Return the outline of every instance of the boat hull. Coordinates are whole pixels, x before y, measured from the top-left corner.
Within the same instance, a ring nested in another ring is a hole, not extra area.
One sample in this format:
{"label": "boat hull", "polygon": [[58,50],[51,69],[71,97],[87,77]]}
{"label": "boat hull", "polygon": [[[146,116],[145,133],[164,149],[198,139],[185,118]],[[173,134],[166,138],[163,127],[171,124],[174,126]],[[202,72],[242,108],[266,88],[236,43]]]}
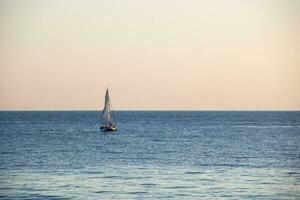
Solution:
{"label": "boat hull", "polygon": [[101,126],[100,129],[102,132],[110,132],[117,131],[117,128],[116,127],[112,127],[108,126],[110,127],[105,127]]}

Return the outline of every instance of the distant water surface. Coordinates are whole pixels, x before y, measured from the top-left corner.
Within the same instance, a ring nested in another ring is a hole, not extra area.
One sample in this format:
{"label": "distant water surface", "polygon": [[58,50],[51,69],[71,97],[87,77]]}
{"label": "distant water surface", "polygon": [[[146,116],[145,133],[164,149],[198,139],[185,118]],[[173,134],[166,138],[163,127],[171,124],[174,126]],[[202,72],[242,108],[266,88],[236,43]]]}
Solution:
{"label": "distant water surface", "polygon": [[153,112],[149,111],[129,112],[122,111],[115,113],[120,131],[113,134],[104,134],[99,131],[100,112],[0,112],[0,199],[300,199],[300,112]]}

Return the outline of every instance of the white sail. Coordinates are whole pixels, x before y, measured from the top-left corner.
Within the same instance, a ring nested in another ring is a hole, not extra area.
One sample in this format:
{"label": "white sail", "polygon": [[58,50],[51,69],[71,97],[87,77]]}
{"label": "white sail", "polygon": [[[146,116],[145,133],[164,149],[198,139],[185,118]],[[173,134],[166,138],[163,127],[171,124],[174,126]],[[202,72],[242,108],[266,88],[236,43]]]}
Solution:
{"label": "white sail", "polygon": [[106,91],[105,97],[105,101],[104,108],[102,112],[102,124],[104,125],[108,125],[113,124],[112,112],[111,110],[110,99],[108,89]]}

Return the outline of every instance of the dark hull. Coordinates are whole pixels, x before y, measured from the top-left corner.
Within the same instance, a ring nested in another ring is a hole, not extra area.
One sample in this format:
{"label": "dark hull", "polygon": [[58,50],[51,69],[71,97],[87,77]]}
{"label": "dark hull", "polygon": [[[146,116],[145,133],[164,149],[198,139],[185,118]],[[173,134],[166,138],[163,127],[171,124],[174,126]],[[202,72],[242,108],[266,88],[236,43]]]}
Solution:
{"label": "dark hull", "polygon": [[117,131],[117,128],[115,127],[100,127],[100,130],[103,132],[110,132]]}

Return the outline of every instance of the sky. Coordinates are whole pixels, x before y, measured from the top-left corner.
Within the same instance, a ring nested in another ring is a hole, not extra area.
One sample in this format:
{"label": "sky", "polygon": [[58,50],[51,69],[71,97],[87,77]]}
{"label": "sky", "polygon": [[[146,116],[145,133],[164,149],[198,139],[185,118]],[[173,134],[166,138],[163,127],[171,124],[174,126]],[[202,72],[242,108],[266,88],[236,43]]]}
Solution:
{"label": "sky", "polygon": [[105,89],[109,88],[114,110],[300,110],[300,1],[296,0],[153,0],[47,0],[43,1],[37,0],[0,0],[0,110],[99,110],[103,108]]}

